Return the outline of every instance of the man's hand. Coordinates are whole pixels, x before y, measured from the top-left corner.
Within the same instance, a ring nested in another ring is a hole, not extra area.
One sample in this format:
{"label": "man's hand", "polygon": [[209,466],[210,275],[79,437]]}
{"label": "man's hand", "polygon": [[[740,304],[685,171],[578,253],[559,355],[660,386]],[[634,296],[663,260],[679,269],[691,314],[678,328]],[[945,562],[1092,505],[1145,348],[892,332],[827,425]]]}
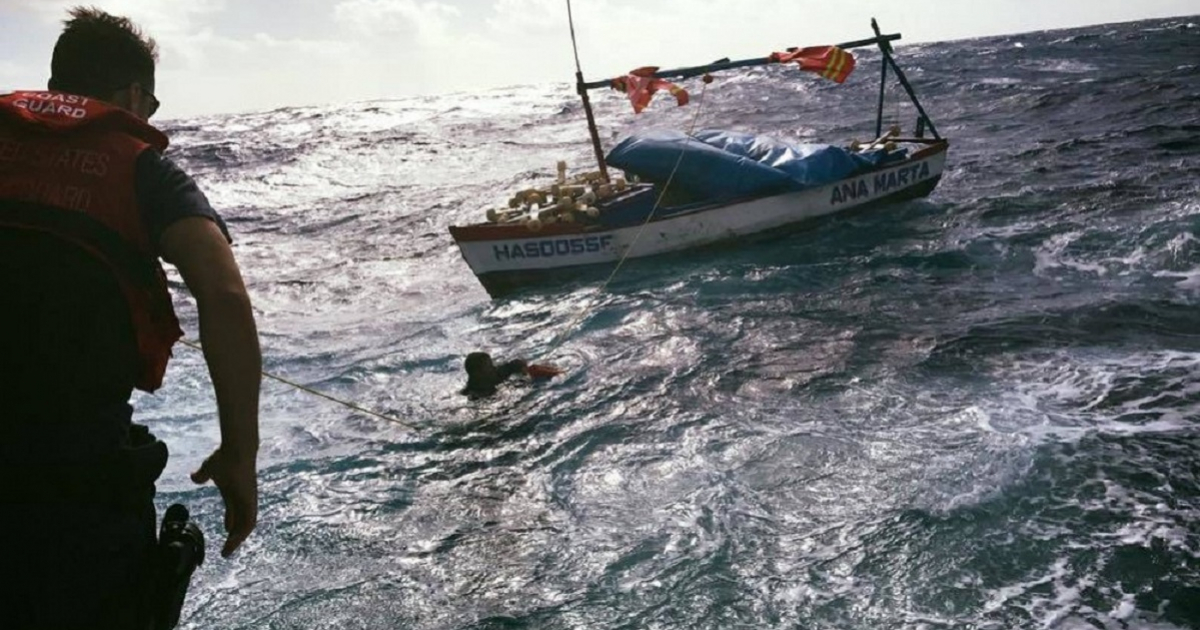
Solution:
{"label": "man's hand", "polygon": [[258,404],[262,365],[256,326],[248,294],[228,243],[215,223],[203,217],[190,217],[177,221],[165,230],[160,240],[160,249],[164,259],[176,266],[197,303],[201,343],[216,395],[222,445],[191,478],[198,483],[215,482],[223,497],[226,508],[225,524],[228,536],[221,555],[228,557],[254,529],[257,518],[257,487],[255,465],[259,445],[258,422]]}
{"label": "man's hand", "polygon": [[226,456],[219,447],[215,452],[206,459],[198,470],[191,475],[192,481],[198,484],[204,484],[212,480],[219,490],[225,506],[224,524],[227,536],[221,552],[222,556],[228,558],[247,538],[256,527],[258,499],[256,468],[254,459],[247,460]]}

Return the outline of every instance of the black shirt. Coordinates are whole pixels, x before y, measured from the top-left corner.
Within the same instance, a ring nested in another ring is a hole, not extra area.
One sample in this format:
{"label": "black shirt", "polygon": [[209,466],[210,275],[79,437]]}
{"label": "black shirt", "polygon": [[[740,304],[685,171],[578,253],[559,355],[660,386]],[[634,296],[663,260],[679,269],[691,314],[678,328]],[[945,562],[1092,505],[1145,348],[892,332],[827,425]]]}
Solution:
{"label": "black shirt", "polygon": [[[12,423],[67,424],[90,421],[93,416],[128,415],[127,402],[132,392],[136,369],[136,347],[126,305],[110,273],[90,255],[52,236],[0,228],[0,362],[0,426],[4,436],[11,436]],[[146,226],[156,246],[165,228],[185,217],[204,217],[215,221],[228,239],[227,227],[192,179],[169,159],[149,149],[140,155],[135,170],[137,197]]]}
{"label": "black shirt", "polygon": [[135,170],[138,200],[153,243],[157,243],[165,229],[176,220],[196,216],[209,218],[215,221],[228,240],[229,236],[226,224],[214,209],[192,179],[171,160],[153,151],[145,151],[140,156]]}

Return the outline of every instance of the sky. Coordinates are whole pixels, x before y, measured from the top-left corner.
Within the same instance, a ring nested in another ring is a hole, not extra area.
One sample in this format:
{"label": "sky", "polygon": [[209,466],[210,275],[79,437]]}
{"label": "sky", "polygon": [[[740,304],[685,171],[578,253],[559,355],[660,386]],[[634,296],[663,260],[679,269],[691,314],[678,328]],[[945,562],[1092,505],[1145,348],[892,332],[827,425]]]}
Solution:
{"label": "sky", "polygon": [[[471,91],[504,86],[573,82],[575,70],[565,0],[0,0],[0,89],[43,89],[49,74],[50,55],[68,7],[83,3],[131,18],[159,42],[160,53],[156,92],[163,102],[159,116],[164,118]],[[572,6],[584,76],[590,80],[608,78],[641,66],[677,67],[702,64],[723,57],[734,59],[761,57],[790,46],[826,44],[870,37],[870,18],[877,18],[884,32],[901,32],[905,42],[928,42],[1163,17],[1200,14],[1200,0],[774,0],[573,0]]]}

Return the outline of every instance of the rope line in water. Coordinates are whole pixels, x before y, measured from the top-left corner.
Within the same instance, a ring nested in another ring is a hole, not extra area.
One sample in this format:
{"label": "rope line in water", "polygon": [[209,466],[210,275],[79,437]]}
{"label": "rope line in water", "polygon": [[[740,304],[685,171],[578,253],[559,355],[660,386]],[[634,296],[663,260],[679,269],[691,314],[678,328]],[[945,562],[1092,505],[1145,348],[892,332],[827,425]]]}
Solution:
{"label": "rope line in water", "polygon": [[[684,143],[680,149],[679,155],[649,214],[640,226],[632,242],[628,245],[612,271],[606,279],[597,289],[596,293],[602,293],[613,280],[628,258],[641,237],[647,225],[651,222],[665,197],[683,160],[687,144],[691,139],[703,109],[707,87],[709,81],[705,79]],[[341,399],[261,369],[260,374],[267,378],[350,409],[415,431],[419,428],[412,423],[368,409],[349,401]],[[555,340],[544,356],[552,355],[580,323],[587,312],[581,309],[573,321],[569,323]],[[577,69],[580,65],[578,50],[571,11],[570,0],[567,2],[572,42]],[[203,348],[199,343],[186,339],[179,339],[181,344],[203,352]]]}
{"label": "rope line in water", "polygon": [[[598,287],[597,292],[603,292],[611,282],[625,262],[647,226],[658,210],[675,176],[684,156],[686,144],[689,143],[704,106],[707,83],[704,83],[695,113],[690,124],[688,133],[675,164],[652,209],[631,242],[606,280]],[[261,374],[267,378],[358,412],[416,431],[418,427],[409,422],[365,408],[352,402],[341,399],[266,371],[262,369]],[[544,355],[548,356],[554,353],[566,338],[580,322],[587,311],[582,311],[570,322]],[[181,344],[203,352],[203,348],[199,343],[186,339],[179,339]]]}
{"label": "rope line in water", "polygon": [[[632,242],[628,245],[612,271],[604,282],[596,289],[596,293],[602,293],[613,280],[630,255],[643,233],[647,225],[651,222],[660,206],[679,168],[684,157],[687,144],[691,141],[696,126],[703,109],[708,82],[705,79],[689,128],[675,164],[667,180],[663,186],[650,212],[639,228]],[[547,351],[543,353],[543,357],[548,357],[558,350],[561,345],[580,323],[587,313],[586,309],[580,309],[573,320],[568,323],[563,332],[556,338]]]}
{"label": "rope line in water", "polygon": [[[419,430],[416,425],[391,416],[370,410],[348,401],[343,400],[312,388],[266,371],[262,370],[261,375],[307,393],[370,416],[399,425],[414,431]],[[184,345],[203,352],[202,346],[198,343],[185,339],[180,339],[179,342]]]}

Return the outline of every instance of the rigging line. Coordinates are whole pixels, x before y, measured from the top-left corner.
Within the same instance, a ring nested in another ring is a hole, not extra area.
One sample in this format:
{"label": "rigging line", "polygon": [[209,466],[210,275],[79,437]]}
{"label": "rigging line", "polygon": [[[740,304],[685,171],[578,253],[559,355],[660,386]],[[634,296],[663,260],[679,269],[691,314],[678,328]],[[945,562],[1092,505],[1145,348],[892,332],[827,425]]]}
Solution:
{"label": "rigging line", "polygon": [[572,12],[571,4],[571,0],[566,0],[568,12],[570,34],[572,41],[575,62],[578,72],[582,73],[581,65],[578,50]]}
{"label": "rigging line", "polygon": [[[364,408],[354,403],[339,399],[314,389],[263,370],[261,375],[307,393],[370,416],[399,425],[415,431],[419,428],[411,423],[380,413]],[[202,345],[184,338],[178,341],[184,345],[203,352]]]}
{"label": "rigging line", "polygon": [[[687,144],[692,140],[696,125],[703,110],[708,82],[704,81],[698,104],[676,162],[668,178],[662,188],[650,212],[639,228],[632,241],[625,249],[616,265],[605,281],[597,288],[596,293],[602,293],[613,280],[627,259],[642,235],[646,227],[651,221],[659,208],[679,168],[684,157]],[[587,313],[586,309],[580,309],[573,320],[568,324],[543,355],[547,357],[553,354],[582,320]]]}
{"label": "rigging line", "polygon": [[903,131],[903,125],[901,117],[902,113],[903,99],[898,96],[895,99],[896,104],[895,107],[895,116],[894,125],[900,127]]}

